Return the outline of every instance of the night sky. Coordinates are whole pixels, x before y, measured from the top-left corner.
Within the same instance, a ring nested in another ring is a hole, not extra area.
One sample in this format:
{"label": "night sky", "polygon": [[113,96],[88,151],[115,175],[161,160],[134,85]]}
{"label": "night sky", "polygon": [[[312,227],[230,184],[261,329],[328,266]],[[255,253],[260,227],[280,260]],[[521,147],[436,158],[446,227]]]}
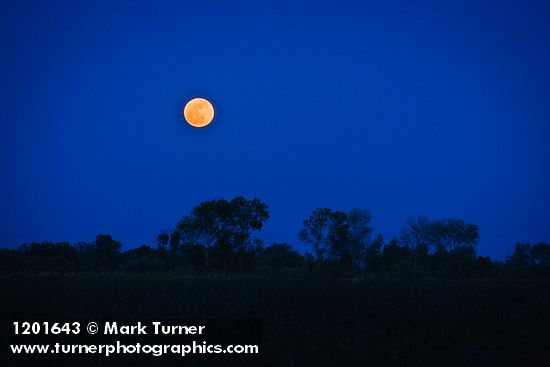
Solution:
{"label": "night sky", "polygon": [[[251,198],[257,196],[269,205],[271,216],[260,236],[266,243],[287,242],[304,251],[297,237],[303,219],[319,205],[341,210],[359,207],[371,210],[375,232],[383,232],[388,239],[397,234],[407,216],[425,214],[432,218],[457,217],[480,225],[479,254],[502,259],[517,242],[550,241],[550,1],[423,1],[239,2],[221,1],[136,1],[2,1],[0,5],[0,246],[11,247],[30,241],[91,241],[97,233],[110,233],[128,248],[144,244],[154,245],[159,230],[168,230],[202,200],[241,195]],[[213,102],[217,114],[212,125],[203,129],[192,128],[182,119],[182,107],[189,98],[203,96]]]}

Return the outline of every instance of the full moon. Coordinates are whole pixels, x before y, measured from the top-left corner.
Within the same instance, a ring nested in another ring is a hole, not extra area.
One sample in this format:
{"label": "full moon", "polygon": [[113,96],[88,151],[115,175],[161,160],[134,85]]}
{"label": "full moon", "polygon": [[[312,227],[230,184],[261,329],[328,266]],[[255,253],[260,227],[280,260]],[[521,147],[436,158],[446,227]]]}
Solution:
{"label": "full moon", "polygon": [[186,104],[184,108],[183,113],[185,119],[191,126],[199,128],[205,127],[211,123],[214,117],[214,109],[211,103],[207,100],[203,98],[193,98]]}

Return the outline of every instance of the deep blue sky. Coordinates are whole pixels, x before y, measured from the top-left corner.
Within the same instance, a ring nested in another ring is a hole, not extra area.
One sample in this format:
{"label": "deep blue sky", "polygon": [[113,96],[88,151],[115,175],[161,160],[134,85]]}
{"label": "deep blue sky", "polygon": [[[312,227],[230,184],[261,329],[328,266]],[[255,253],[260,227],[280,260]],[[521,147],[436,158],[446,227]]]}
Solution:
{"label": "deep blue sky", "polygon": [[[28,241],[92,240],[97,233],[110,233],[127,247],[153,243],[158,230],[169,229],[201,200],[239,195],[259,197],[269,204],[271,217],[260,236],[267,242],[286,241],[300,248],[297,236],[302,220],[318,205],[344,210],[359,206],[372,210],[376,231],[395,236],[407,216],[458,217],[481,226],[479,253],[501,258],[519,241],[550,241],[550,1],[428,1],[237,2],[220,0],[187,2],[41,1],[2,1],[0,7],[0,193],[0,246],[12,247]],[[193,129],[185,124],[180,113],[186,100],[197,95],[211,99],[218,114],[208,129]]]}

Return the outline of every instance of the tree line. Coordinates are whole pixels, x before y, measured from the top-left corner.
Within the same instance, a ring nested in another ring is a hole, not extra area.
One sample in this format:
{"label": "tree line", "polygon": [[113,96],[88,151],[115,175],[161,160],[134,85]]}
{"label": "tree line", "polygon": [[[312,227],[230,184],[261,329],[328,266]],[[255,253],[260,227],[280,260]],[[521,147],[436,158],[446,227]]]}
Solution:
{"label": "tree line", "polygon": [[425,216],[412,217],[406,220],[398,236],[387,241],[381,233],[374,234],[371,213],[365,209],[352,209],[347,212],[318,207],[305,220],[297,238],[311,250],[302,255],[287,243],[276,243],[266,246],[256,235],[269,218],[268,206],[258,198],[248,199],[240,196],[230,200],[222,199],[203,201],[177,223],[172,230],[158,233],[155,248],[147,245],[121,252],[122,244],[107,234],[98,235],[93,242],[80,242],[72,245],[67,242],[52,243],[48,242],[23,244],[16,250],[0,249],[1,270],[5,272],[28,271],[103,271],[148,272],[175,271],[195,274],[216,273],[278,273],[291,272],[354,276],[363,276],[376,273],[404,276],[467,277],[511,276],[528,277],[550,277],[550,245],[545,243],[529,244],[516,244],[514,251],[502,262],[492,261],[489,256],[477,256],[476,249],[479,238],[479,226],[456,218],[432,219]]}

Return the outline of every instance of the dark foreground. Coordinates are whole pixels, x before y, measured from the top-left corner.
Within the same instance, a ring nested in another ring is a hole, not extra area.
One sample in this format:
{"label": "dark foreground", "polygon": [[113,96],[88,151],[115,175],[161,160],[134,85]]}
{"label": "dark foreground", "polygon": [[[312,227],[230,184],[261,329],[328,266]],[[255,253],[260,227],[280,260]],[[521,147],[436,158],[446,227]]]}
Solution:
{"label": "dark foreground", "polygon": [[[7,352],[11,330],[8,325],[14,320],[40,321],[45,320],[153,320],[157,319],[256,320],[261,325],[260,356],[201,356],[191,360],[129,355],[120,360],[110,357],[86,356],[78,361],[78,365],[184,365],[331,366],[380,366],[389,365],[412,366],[489,366],[512,365],[535,366],[550,365],[550,280],[487,280],[385,279],[335,280],[326,278],[219,277],[186,278],[175,275],[155,275],[83,274],[77,275],[7,275],[0,277],[0,306],[3,322],[1,338],[3,365],[26,365],[32,361],[23,358],[15,359]],[[75,366],[74,358],[68,362]]]}

